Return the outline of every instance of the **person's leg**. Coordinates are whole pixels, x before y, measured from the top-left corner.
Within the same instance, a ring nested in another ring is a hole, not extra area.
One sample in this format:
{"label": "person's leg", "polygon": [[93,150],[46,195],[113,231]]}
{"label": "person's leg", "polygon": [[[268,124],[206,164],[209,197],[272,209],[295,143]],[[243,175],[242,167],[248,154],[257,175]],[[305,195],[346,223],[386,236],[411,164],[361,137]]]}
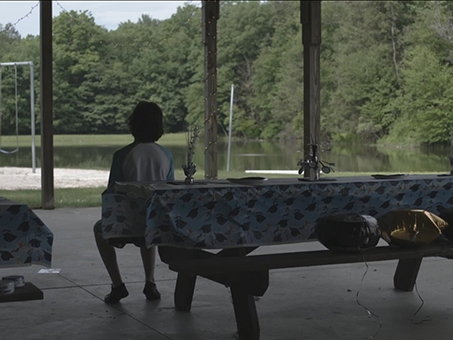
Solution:
{"label": "person's leg", "polygon": [[99,220],[94,227],[94,233],[96,244],[100,254],[102,260],[106,268],[112,282],[112,289],[110,293],[104,297],[104,301],[108,303],[113,303],[117,302],[129,294],[122,280],[117,261],[116,252],[113,246],[109,245],[102,237],[100,229],[102,227]]}
{"label": "person's leg", "polygon": [[156,255],[156,247],[154,246],[150,248],[140,247],[140,251],[144,268],[146,281],[145,286],[143,292],[148,300],[158,300],[161,296],[156,287],[155,282],[154,274]]}
{"label": "person's leg", "polygon": [[143,264],[145,273],[145,280],[148,282],[155,283],[154,274],[155,265],[156,253],[156,247],[154,246],[150,248],[144,247],[140,247],[140,251]]}
{"label": "person's leg", "polygon": [[95,236],[96,244],[103,262],[106,268],[112,282],[113,287],[117,287],[123,283],[122,280],[117,261],[116,252],[113,246],[109,245],[100,235],[95,232]]}

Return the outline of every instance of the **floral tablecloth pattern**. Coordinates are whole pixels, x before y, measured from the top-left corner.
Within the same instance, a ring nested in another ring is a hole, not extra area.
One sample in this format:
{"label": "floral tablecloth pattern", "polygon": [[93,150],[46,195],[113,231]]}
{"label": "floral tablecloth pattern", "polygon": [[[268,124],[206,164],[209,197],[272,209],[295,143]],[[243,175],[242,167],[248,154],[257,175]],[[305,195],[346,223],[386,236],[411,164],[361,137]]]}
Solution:
{"label": "floral tablecloth pattern", "polygon": [[51,267],[52,254],[53,234],[50,230],[32,210],[26,205],[22,204],[0,197],[0,267],[11,267],[35,264]]}
{"label": "floral tablecloth pattern", "polygon": [[226,180],[208,181],[197,181],[192,186],[176,182],[116,183],[104,191],[102,199],[102,221],[104,238],[145,236],[146,245],[165,245],[195,248],[216,249],[289,243],[303,242],[314,238],[314,228],[318,219],[337,213],[352,213],[365,214],[377,217],[389,211],[401,209],[424,209],[438,215],[445,209],[453,207],[453,176],[421,175],[413,175],[394,179],[375,179],[371,177],[349,177],[320,181],[301,181],[297,179],[270,179],[256,185],[234,184]]}

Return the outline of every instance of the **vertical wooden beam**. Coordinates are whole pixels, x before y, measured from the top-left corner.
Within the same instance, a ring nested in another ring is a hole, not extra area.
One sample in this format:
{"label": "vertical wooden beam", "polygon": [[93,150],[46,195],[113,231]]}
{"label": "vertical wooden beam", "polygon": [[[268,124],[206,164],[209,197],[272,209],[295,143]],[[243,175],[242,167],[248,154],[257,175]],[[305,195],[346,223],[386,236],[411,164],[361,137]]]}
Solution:
{"label": "vertical wooden beam", "polygon": [[[300,0],[302,31],[302,38],[304,58],[304,155],[308,155],[311,151],[310,144],[320,144],[320,55],[321,33],[321,1],[306,1]],[[304,177],[313,177],[312,170],[304,172]]]}
{"label": "vertical wooden beam", "polygon": [[205,102],[204,129],[205,163],[205,179],[216,179],[218,174],[217,161],[217,21],[219,17],[219,0],[202,0],[202,21],[203,33],[204,55],[204,63],[205,85],[204,98]]}
{"label": "vertical wooden beam", "polygon": [[231,286],[231,293],[236,321],[238,330],[239,340],[260,340],[260,332],[259,319],[257,313],[254,297],[247,292],[243,286],[239,284]]}
{"label": "vertical wooden beam", "polygon": [[197,277],[195,276],[182,273],[178,273],[177,278],[174,295],[174,299],[175,307],[177,311],[190,311],[192,303],[195,287]]}
{"label": "vertical wooden beam", "polygon": [[53,69],[52,65],[53,61],[52,36],[52,1],[48,1],[40,0],[40,79],[41,91],[40,95],[41,109],[41,203],[43,209],[54,209],[54,171],[53,148]]}

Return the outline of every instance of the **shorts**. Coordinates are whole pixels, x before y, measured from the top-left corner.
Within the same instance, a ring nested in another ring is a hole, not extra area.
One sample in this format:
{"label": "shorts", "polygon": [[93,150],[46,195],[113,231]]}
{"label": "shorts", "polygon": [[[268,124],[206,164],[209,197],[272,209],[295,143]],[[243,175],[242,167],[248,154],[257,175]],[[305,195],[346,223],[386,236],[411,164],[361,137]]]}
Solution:
{"label": "shorts", "polygon": [[102,225],[101,220],[98,220],[95,224],[93,228],[96,237],[117,248],[123,248],[127,244],[133,244],[138,247],[146,247],[145,241],[144,237],[129,237],[127,238],[123,237],[104,239],[102,236]]}

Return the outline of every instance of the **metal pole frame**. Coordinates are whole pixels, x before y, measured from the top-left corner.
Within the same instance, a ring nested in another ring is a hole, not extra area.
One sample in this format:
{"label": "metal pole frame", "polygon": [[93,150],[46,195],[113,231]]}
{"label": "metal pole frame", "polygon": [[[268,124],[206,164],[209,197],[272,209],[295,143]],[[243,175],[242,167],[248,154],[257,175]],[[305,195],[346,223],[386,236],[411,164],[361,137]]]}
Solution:
{"label": "metal pole frame", "polygon": [[34,85],[34,64],[30,60],[25,62],[6,62],[0,63],[0,67],[7,66],[20,66],[29,65],[30,69],[30,101],[31,123],[31,129],[32,145],[31,149],[32,153],[32,172],[35,173],[36,171],[36,163],[35,140],[35,108]]}
{"label": "metal pole frame", "polygon": [[229,125],[228,142],[228,149],[227,162],[227,166],[226,171],[229,172],[230,168],[231,149],[232,129],[233,108],[234,102],[234,84],[232,84],[231,87],[230,107]]}

